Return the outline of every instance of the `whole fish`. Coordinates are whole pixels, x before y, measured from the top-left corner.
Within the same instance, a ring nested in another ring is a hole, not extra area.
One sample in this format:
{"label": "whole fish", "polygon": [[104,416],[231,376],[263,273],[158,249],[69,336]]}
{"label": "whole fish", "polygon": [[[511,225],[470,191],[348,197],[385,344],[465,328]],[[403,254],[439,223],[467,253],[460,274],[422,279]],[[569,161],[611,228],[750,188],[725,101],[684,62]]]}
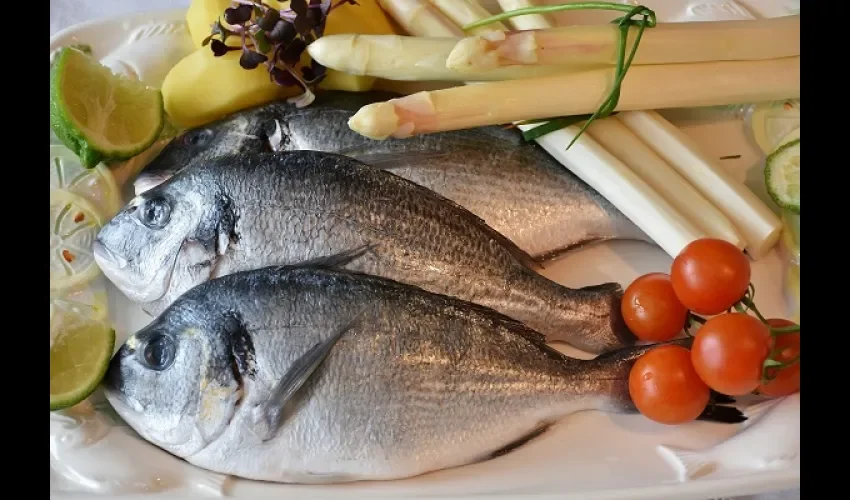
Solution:
{"label": "whole fish", "polygon": [[496,127],[486,127],[399,140],[373,141],[353,132],[347,125],[348,120],[361,106],[395,97],[385,92],[322,92],[311,106],[299,109],[283,101],[237,113],[215,123],[188,131],[170,143],[163,151],[135,180],[136,195],[161,182],[193,161],[205,161],[220,155],[265,151],[314,150],[344,154],[389,171],[430,189],[468,209],[535,258],[554,257],[572,248],[592,242],[617,239],[651,240],[607,200],[561,165],[537,145],[524,142],[517,131]]}
{"label": "whole fish", "polygon": [[713,473],[737,473],[755,471],[774,470],[800,463],[800,397],[799,392],[779,399],[765,401],[743,411],[747,418],[743,429],[728,439],[710,448],[702,450],[687,450],[670,446],[658,445],[657,452],[676,471],[678,480],[682,482],[698,478]]}
{"label": "whole fish", "polygon": [[632,361],[651,347],[626,348],[588,360],[570,359],[546,345],[542,335],[490,309],[381,278],[336,270],[334,266],[316,262],[299,266],[266,268],[237,273],[206,282],[187,292],[147,326],[129,338],[113,357],[104,382],[106,395],[116,412],[145,439],[201,468],[245,478],[281,482],[320,483],[402,478],[479,461],[517,445],[565,415],[584,410],[634,412],[627,387]]}
{"label": "whole fish", "polygon": [[192,286],[218,276],[273,265],[289,264],[369,246],[364,255],[349,264],[351,269],[377,275],[491,307],[544,333],[549,339],[567,342],[588,352],[597,353],[633,343],[635,337],[627,330],[620,311],[622,288],[614,282],[572,290],[556,283],[531,270],[537,264],[515,245],[465,209],[414,183],[341,155],[308,151],[220,157],[193,165],[135,199],[101,229],[93,245],[95,259],[106,276],[130,298],[154,316]]}

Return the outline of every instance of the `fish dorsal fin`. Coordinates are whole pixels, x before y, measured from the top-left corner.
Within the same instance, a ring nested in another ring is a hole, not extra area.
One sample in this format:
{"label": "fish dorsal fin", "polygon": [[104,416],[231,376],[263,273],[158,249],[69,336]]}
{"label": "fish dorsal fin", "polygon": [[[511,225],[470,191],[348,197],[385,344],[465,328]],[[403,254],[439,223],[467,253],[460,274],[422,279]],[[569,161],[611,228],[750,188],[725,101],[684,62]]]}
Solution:
{"label": "fish dorsal fin", "polygon": [[[494,240],[508,252],[514,258],[523,265],[532,270],[543,270],[543,265],[529,254],[520,248],[511,240],[491,227],[482,219],[457,203],[426,188],[405,180],[405,182],[409,182],[419,188],[427,191],[433,196],[440,198],[442,201],[455,207],[464,218],[473,225],[476,226],[490,238]],[[391,172],[387,172],[388,175],[396,175]],[[402,177],[396,176],[399,179],[404,180]]]}
{"label": "fish dorsal fin", "polygon": [[278,269],[306,268],[308,267],[335,270],[339,270],[369,252],[377,248],[378,244],[368,244],[333,254],[318,257],[278,267]]}
{"label": "fish dorsal fin", "polygon": [[460,209],[462,214],[472,223],[477,226],[492,239],[499,243],[503,247],[520,263],[530,269],[538,271],[543,269],[543,265],[505,236],[491,227],[482,219],[456,203],[446,198],[442,199]]}
{"label": "fish dorsal fin", "polygon": [[403,152],[375,152],[369,151],[368,148],[351,148],[342,150],[339,153],[380,169],[391,171],[395,168],[402,167],[410,164],[413,160],[432,159],[449,160],[454,156],[450,153],[445,151],[420,150],[414,149]]}
{"label": "fish dorsal fin", "polygon": [[343,156],[357,163],[361,167],[367,168],[384,175],[388,175],[395,179],[399,184],[418,190],[425,196],[438,199],[442,202],[453,207],[461,217],[471,224],[477,227],[506,250],[515,259],[528,268],[537,271],[543,269],[543,265],[505,236],[488,225],[486,221],[455,202],[436,192],[384,169],[376,167],[358,159],[347,156],[342,153],[333,153],[334,155]]}
{"label": "fish dorsal fin", "polygon": [[333,348],[343,335],[358,325],[363,315],[362,311],[350,321],[336,330],[326,339],[317,343],[306,352],[294,361],[287,371],[275,385],[267,399],[255,408],[254,419],[256,433],[264,442],[272,438],[290,413],[290,405],[295,401],[299,391],[311,378],[314,373],[330,354]]}

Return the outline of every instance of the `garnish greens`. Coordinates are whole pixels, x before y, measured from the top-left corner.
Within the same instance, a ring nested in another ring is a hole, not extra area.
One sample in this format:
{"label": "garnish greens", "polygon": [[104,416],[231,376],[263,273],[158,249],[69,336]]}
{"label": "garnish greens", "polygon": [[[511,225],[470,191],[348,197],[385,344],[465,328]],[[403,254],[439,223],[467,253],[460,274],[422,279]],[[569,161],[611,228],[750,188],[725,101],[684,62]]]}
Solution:
{"label": "garnish greens", "polygon": [[[238,49],[242,52],[239,62],[243,69],[252,70],[263,64],[267,67],[271,80],[280,86],[287,87],[297,86],[302,88],[303,94],[293,100],[300,107],[308,105],[315,99],[313,91],[326,74],[326,68],[313,60],[308,67],[301,64],[301,57],[308,45],[323,35],[327,17],[333,9],[347,3],[358,5],[356,0],[292,0],[288,9],[279,10],[261,1],[234,0],[233,6],[224,10],[224,24],[220,19],[213,24],[211,35],[204,40],[203,46],[209,45],[216,58]],[[226,44],[228,37],[238,37],[242,42],[236,46]]]}
{"label": "garnish greens", "polygon": [[[567,4],[529,7],[504,12],[466,25],[462,29],[468,30],[520,16],[532,14],[543,14],[573,10],[608,10],[625,12],[624,16],[613,20],[619,30],[619,36],[613,86],[608,96],[593,115],[581,115],[555,118],[523,132],[523,136],[526,141],[531,141],[562,128],[584,121],[579,133],[574,137],[567,147],[568,150],[596,118],[604,118],[612,114],[618,104],[622,82],[633,60],[645,29],[653,27],[657,24],[655,11],[641,5],[633,6],[608,2],[578,2]],[[638,26],[633,47],[627,57],[626,50],[630,26]],[[635,21],[634,16],[642,16]]]}

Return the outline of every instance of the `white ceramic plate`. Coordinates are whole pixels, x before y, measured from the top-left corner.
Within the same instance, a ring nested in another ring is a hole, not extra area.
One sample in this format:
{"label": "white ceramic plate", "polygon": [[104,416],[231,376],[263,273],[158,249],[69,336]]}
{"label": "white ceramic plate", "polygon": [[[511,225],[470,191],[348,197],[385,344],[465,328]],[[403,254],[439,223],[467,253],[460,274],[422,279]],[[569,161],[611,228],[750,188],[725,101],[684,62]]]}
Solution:
{"label": "white ceramic plate", "polygon": [[[566,499],[655,499],[659,498],[694,499],[746,495],[798,487],[800,480],[799,462],[784,470],[736,475],[711,475],[689,482],[677,483],[673,470],[654,452],[655,445],[664,444],[700,449],[721,441],[736,432],[736,426],[699,422],[671,428],[655,424],[640,416],[609,415],[597,412],[587,412],[567,417],[539,439],[499,459],[401,481],[327,486],[280,485],[238,480],[229,486],[229,496],[245,498],[272,497],[279,499],[330,499],[411,497],[451,499],[476,499],[494,495],[533,500]],[[671,259],[658,248],[639,242],[617,242],[580,249],[549,265],[544,274],[567,286],[581,286],[607,281],[627,283],[643,273],[669,270]],[[749,179],[757,188],[762,157],[745,136],[743,122],[735,112],[675,112],[667,113],[713,157],[740,155],[740,158],[722,163],[742,181]],[[51,50],[72,43],[90,44],[96,57],[102,57],[123,43],[131,32],[144,24],[180,21],[184,15],[183,9],[140,14],[80,24],[60,32],[51,38]],[[758,290],[758,305],[767,316],[787,316],[781,292],[783,264],[776,250],[753,265],[753,281]],[[110,312],[121,344],[128,334],[144,326],[151,319],[109,285]],[[66,491],[65,486],[51,480],[51,499],[104,498]],[[187,492],[176,490],[165,493],[120,498],[187,498]],[[510,418],[505,414],[493,418]]]}

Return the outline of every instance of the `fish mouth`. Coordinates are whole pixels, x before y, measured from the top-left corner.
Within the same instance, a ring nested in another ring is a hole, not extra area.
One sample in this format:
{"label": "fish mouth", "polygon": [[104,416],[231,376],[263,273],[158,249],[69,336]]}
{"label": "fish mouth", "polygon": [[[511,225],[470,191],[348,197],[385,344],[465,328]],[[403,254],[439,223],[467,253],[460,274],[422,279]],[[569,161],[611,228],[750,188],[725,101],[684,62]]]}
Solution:
{"label": "fish mouth", "polygon": [[171,280],[176,267],[180,252],[176,252],[171,261],[166,263],[162,271],[158,273],[150,280],[133,280],[130,273],[122,271],[128,268],[131,259],[126,258],[111,249],[97,237],[92,244],[92,250],[95,261],[107,278],[113,283],[131,300],[138,303],[152,302],[163,298],[167,293],[171,285]]}
{"label": "fish mouth", "polygon": [[95,260],[101,268],[105,267],[104,264],[115,267],[119,269],[125,269],[130,261],[114,251],[104,244],[100,239],[96,238],[92,245],[92,249]]}

